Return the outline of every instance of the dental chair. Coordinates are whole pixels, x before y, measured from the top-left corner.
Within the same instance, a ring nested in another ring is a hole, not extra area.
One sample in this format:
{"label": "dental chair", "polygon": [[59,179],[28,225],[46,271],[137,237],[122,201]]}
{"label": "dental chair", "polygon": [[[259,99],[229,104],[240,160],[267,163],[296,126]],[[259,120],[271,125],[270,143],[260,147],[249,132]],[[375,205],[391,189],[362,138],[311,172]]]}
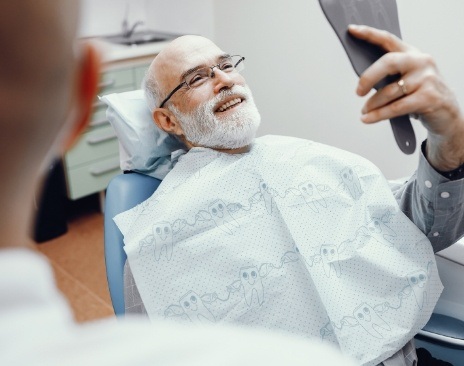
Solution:
{"label": "dental chair", "polygon": [[415,337],[416,348],[424,348],[430,352],[433,357],[446,361],[455,366],[459,366],[464,365],[464,293],[462,285],[463,277],[463,265],[456,262],[455,260],[464,248],[464,242],[460,241],[449,248],[435,255],[441,280],[444,286],[444,290],[436,306],[435,311],[428,323]]}
{"label": "dental chair", "polygon": [[118,214],[127,210],[142,202],[151,196],[158,187],[161,181],[155,178],[135,172],[126,172],[113,178],[109,184],[106,193],[104,221],[104,247],[107,278],[111,299],[116,316],[123,316],[125,312],[124,293],[124,265],[127,257],[123,247],[123,237],[112,218]]}
{"label": "dental chair", "polygon": [[106,191],[104,226],[104,234],[105,258],[108,283],[114,311],[117,316],[123,316],[125,312],[124,295],[124,266],[126,259],[126,255],[123,249],[123,238],[112,218],[118,214],[131,208],[150,197],[160,184],[161,180],[174,165],[170,154],[184,146],[164,132],[157,129],[151,119],[151,114],[146,104],[143,91],[137,90],[128,92],[105,95],[99,99],[108,105],[106,116],[118,137],[121,169],[126,173],[114,177],[110,182]]}
{"label": "dental chair", "polygon": [[[141,92],[136,91],[125,93],[121,93],[110,101],[103,99],[113,110],[106,114],[117,134],[120,142],[120,147],[127,156],[126,165],[121,157],[121,168],[130,171],[115,177],[109,183],[106,194],[104,225],[104,242],[106,269],[109,288],[114,311],[117,316],[124,316],[125,312],[124,293],[124,265],[126,260],[122,235],[112,219],[116,215],[133,207],[150,197],[160,184],[161,180],[147,175],[131,171],[135,169],[142,171],[148,167],[152,168],[156,157],[150,156],[150,164],[141,161],[141,156],[146,153],[141,151],[140,145],[154,146],[154,141],[143,141],[146,137],[160,132],[153,132],[141,131],[136,135],[131,136],[124,147],[122,139],[127,139],[128,135],[135,133],[137,129],[135,125],[143,118],[148,118],[151,125],[151,117],[149,111],[137,111],[142,107],[147,108]],[[464,243],[458,243],[436,255],[438,269],[445,289],[429,322],[415,337],[416,348],[425,348],[436,358],[449,362],[455,366],[464,365],[464,291],[462,285],[464,274]],[[161,157],[179,148],[174,141],[170,141],[163,137],[158,136],[156,140],[157,146],[157,156]],[[164,169],[167,165],[160,165],[160,169]],[[461,256],[460,262],[455,260]]]}
{"label": "dental chair", "polygon": [[[105,258],[107,277],[113,308],[117,316],[125,316],[123,269],[126,259],[126,255],[123,249],[123,240],[122,235],[112,219],[116,215],[135,206],[150,197],[162,181],[158,179],[132,171],[115,177],[109,183],[106,194],[104,226],[104,236]],[[451,363],[456,366],[464,365],[464,322],[452,316],[434,313],[426,326],[415,336],[416,348],[426,348],[434,357]],[[464,299],[464,293],[459,285],[462,280],[460,276],[460,266],[441,255],[437,255],[437,264],[446,290],[437,306],[437,310],[444,313],[451,313],[462,310],[464,302],[455,305],[449,297],[456,295],[456,291],[461,292]]]}

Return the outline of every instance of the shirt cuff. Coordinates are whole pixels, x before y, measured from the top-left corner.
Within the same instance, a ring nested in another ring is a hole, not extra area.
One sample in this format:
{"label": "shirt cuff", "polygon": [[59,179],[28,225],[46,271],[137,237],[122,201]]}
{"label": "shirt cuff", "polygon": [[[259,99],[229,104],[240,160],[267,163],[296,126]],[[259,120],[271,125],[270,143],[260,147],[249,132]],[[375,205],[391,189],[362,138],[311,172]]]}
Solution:
{"label": "shirt cuff", "polygon": [[444,210],[449,209],[457,205],[462,205],[463,197],[464,194],[463,189],[464,185],[462,180],[450,180],[442,175],[433,168],[427,160],[422,150],[420,153],[419,162],[419,168],[417,174],[417,185],[419,189],[419,193],[432,203],[434,208],[440,210]]}
{"label": "shirt cuff", "polygon": [[[450,180],[459,180],[464,178],[464,164],[457,168],[450,171],[440,171],[436,169],[434,170],[438,172],[438,173],[444,177],[449,179]],[[421,145],[421,151],[422,155],[426,156],[426,144],[427,140],[424,140]]]}

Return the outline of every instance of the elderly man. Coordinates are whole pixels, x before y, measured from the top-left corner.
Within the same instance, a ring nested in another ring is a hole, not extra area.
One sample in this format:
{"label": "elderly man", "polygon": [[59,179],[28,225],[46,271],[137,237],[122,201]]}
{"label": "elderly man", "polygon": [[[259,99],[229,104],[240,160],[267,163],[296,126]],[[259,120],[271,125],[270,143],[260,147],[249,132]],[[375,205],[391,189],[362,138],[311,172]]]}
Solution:
{"label": "elderly man", "polygon": [[[0,42],[2,53],[0,60],[0,164],[4,170],[0,192],[1,211],[0,218],[0,365],[255,365],[260,363],[280,365],[284,364],[307,365],[309,360],[320,362],[327,360],[327,351],[309,342],[270,334],[240,331],[236,329],[193,329],[160,323],[153,325],[133,319],[120,323],[110,320],[82,325],[74,324],[70,308],[55,286],[51,265],[31,247],[27,238],[29,225],[32,220],[32,207],[39,179],[52,158],[71,144],[85,127],[94,101],[99,75],[99,64],[96,50],[88,45],[78,45],[75,41],[78,7],[78,1],[41,0],[5,1],[0,3]],[[353,363],[330,351],[328,364],[336,365]]]}
{"label": "elderly man", "polygon": [[[181,140],[189,150],[146,204],[115,218],[124,235],[129,262],[149,317],[163,316],[195,323],[231,321],[287,331],[303,336],[318,336],[337,344],[347,353],[356,356],[361,364],[412,365],[416,362],[414,345],[407,342],[423,324],[408,320],[410,314],[395,312],[406,308],[406,297],[421,319],[426,307],[431,311],[441,290],[437,278],[430,247],[436,252],[454,243],[463,235],[462,186],[464,155],[464,119],[455,98],[440,76],[432,59],[388,33],[363,26],[350,26],[350,33],[356,37],[383,47],[388,53],[364,72],[359,81],[357,94],[364,97],[386,75],[400,74],[402,83],[392,83],[370,97],[362,110],[362,122],[371,123],[405,114],[417,114],[428,131],[428,138],[423,144],[418,171],[403,186],[394,188],[395,199],[404,213],[427,237],[417,234],[393,207],[385,192],[385,185],[370,180],[379,173],[366,162],[346,153],[304,140],[280,138],[254,138],[261,120],[250,91],[240,71],[245,59],[224,52],[208,39],[196,36],[183,36],[174,41],[154,59],[144,83],[147,100],[157,126]],[[358,299],[342,315],[337,308],[366,290],[366,297],[379,290],[383,295],[365,300]],[[388,294],[388,276],[403,277],[401,289]],[[411,333],[395,336],[395,319],[384,320],[394,312],[398,327],[412,329]],[[372,277],[380,289],[372,287],[370,270],[383,266],[388,274],[384,276],[373,270]],[[399,258],[409,257],[411,261],[400,270]],[[393,251],[402,252],[396,259],[386,260]],[[420,257],[424,258],[422,264],[410,264]],[[356,284],[364,289],[345,289]],[[293,308],[287,314],[282,307]],[[301,266],[297,269],[290,267],[296,263]]]}

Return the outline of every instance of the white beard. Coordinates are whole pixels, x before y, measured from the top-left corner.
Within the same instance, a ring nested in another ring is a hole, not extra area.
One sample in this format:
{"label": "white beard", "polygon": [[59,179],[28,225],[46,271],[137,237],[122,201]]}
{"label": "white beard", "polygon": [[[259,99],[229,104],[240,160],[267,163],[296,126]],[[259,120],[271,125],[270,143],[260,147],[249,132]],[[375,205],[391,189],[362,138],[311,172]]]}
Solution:
{"label": "white beard", "polygon": [[[249,145],[253,140],[260,124],[261,118],[258,110],[254,102],[250,89],[246,86],[239,86],[237,85],[230,89],[223,91],[211,100],[204,103],[199,106],[191,113],[182,113],[175,107],[171,105],[169,108],[178,120],[183,130],[186,139],[195,146],[224,149],[233,149],[243,147]],[[214,107],[219,103],[229,96],[237,96],[246,99],[236,112],[219,118],[214,113]]]}

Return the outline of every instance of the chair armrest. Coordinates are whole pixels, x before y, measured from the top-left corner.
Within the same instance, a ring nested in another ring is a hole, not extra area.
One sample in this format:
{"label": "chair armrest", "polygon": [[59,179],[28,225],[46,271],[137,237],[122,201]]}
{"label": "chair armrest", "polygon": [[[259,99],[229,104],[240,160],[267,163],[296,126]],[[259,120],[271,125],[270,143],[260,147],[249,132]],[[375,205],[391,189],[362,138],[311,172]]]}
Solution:
{"label": "chair armrest", "polygon": [[106,193],[104,221],[104,239],[106,271],[110,294],[114,310],[116,315],[124,315],[125,310],[124,297],[124,265],[127,258],[123,248],[123,237],[113,220],[113,217],[120,213],[130,209],[147,199],[152,195],[162,181],[155,178],[137,173],[131,173],[129,174],[122,174],[115,177],[109,183]]}
{"label": "chair armrest", "polygon": [[455,318],[445,315],[434,313],[429,321],[426,325],[416,336],[419,339],[441,344],[455,348],[460,348],[464,349],[464,322]]}

